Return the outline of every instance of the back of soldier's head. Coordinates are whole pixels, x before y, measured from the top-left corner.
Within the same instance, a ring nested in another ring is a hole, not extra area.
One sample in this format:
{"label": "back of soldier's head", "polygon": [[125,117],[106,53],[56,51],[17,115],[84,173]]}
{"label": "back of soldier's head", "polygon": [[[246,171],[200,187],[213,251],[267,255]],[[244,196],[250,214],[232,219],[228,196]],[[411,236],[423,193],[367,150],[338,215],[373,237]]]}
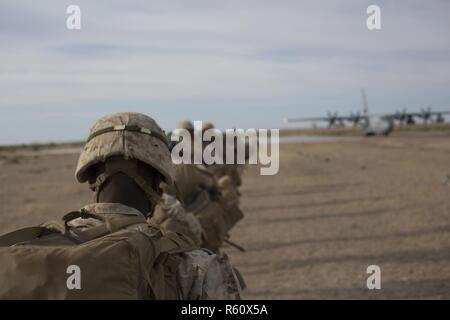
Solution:
{"label": "back of soldier's head", "polygon": [[155,194],[155,181],[163,180],[168,185],[173,184],[174,171],[171,160],[167,138],[164,132],[152,118],[140,113],[114,113],[100,119],[91,127],[90,135],[79,158],[76,173],[76,178],[80,183],[89,181],[92,190],[98,193],[108,178],[120,172],[133,179],[152,201],[157,201],[157,194]]}

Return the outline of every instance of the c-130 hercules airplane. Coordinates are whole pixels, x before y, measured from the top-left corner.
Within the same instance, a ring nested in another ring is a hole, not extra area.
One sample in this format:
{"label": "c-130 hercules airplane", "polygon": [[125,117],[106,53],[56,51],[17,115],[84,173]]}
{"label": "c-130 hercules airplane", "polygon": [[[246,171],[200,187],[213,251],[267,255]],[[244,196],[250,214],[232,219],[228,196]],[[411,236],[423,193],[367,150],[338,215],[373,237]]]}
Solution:
{"label": "c-130 hercules airplane", "polygon": [[311,122],[324,121],[328,122],[328,128],[341,127],[345,127],[345,121],[351,122],[353,126],[362,128],[364,136],[379,135],[389,135],[392,131],[396,122],[401,125],[412,125],[416,123],[416,118],[421,118],[424,124],[433,123],[441,123],[445,122],[443,115],[450,114],[450,111],[432,111],[430,106],[426,109],[422,108],[420,112],[415,112],[409,113],[404,109],[393,114],[369,115],[366,96],[364,90],[362,90],[363,107],[364,107],[362,115],[359,111],[356,114],[352,113],[348,116],[338,116],[337,112],[333,113],[328,112],[326,117],[298,118],[286,118],[285,123],[302,122]]}

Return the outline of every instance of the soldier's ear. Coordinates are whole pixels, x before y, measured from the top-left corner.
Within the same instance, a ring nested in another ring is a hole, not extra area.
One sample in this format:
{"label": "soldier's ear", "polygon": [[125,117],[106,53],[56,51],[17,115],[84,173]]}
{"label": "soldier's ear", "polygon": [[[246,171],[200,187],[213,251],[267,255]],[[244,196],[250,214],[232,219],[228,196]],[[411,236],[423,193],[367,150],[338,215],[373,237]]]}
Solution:
{"label": "soldier's ear", "polygon": [[85,170],[84,176],[88,177],[87,178],[88,183],[92,184],[95,183],[96,180],[99,175],[105,171],[105,167],[103,162],[99,162],[99,163],[93,165]]}

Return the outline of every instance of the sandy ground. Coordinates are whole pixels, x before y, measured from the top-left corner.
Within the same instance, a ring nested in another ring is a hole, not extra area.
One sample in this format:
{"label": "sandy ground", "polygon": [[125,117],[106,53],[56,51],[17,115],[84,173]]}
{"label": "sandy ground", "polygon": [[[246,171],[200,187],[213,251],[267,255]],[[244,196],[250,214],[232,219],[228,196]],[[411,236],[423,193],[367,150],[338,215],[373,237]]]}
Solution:
{"label": "sandy ground", "polygon": [[[246,215],[232,232],[232,240],[247,248],[247,252],[239,252],[229,247],[224,248],[247,281],[246,298],[264,299],[347,298],[450,298],[450,182],[447,177],[450,173],[450,132],[411,133],[399,132],[387,137],[299,144],[295,143],[280,145],[280,173],[275,176],[260,176],[258,167],[249,167],[244,176],[242,207]],[[73,174],[78,155],[45,155],[1,150],[0,155],[0,233],[54,219],[89,202],[91,198],[87,185],[76,185]],[[377,264],[381,269],[382,290],[368,290],[366,286],[366,267]]]}

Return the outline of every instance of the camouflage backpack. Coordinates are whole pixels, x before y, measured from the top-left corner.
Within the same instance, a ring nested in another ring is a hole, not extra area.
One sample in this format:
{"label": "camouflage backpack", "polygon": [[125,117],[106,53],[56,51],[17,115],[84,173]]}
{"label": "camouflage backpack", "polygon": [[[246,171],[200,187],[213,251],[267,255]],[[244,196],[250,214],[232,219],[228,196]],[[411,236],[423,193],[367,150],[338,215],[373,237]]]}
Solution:
{"label": "camouflage backpack", "polygon": [[[100,219],[105,220],[104,216],[100,216],[83,211],[70,213],[64,216],[65,228],[45,225],[17,230],[0,237],[0,299],[177,299],[176,273],[180,260],[178,253],[192,250],[188,243],[183,242],[175,233],[167,232],[164,236],[159,228],[147,224],[144,217],[132,216],[109,219],[97,227],[85,230],[83,237],[84,241],[71,237],[66,225],[69,221],[78,217]],[[71,283],[71,273],[78,268],[79,282]]]}

